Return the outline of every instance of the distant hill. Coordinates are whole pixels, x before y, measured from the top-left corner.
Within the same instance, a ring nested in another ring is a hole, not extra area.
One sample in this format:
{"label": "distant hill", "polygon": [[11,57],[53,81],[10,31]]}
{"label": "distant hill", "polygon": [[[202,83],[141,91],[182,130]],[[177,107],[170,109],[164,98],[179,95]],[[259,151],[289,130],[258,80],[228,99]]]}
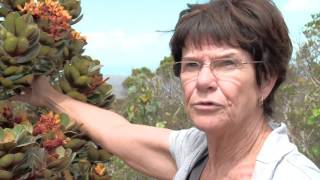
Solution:
{"label": "distant hill", "polygon": [[127,96],[127,92],[125,88],[123,88],[122,83],[127,77],[128,76],[114,75],[107,75],[104,77],[110,77],[110,78],[107,82],[113,86],[113,94],[115,94],[117,99],[122,99],[126,97]]}

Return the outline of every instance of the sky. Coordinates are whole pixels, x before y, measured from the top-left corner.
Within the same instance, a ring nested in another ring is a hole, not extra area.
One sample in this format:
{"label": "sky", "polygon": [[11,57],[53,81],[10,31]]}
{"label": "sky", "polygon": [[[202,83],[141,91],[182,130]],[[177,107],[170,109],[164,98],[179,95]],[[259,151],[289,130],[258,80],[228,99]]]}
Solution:
{"label": "sky", "polygon": [[[117,75],[126,76],[130,75],[133,68],[147,67],[152,70],[156,69],[163,58],[170,55],[169,43],[172,32],[158,32],[161,31],[169,31],[173,29],[177,21],[179,12],[187,7],[187,3],[199,3],[206,2],[206,0],[112,0],[81,0],[83,19],[73,27],[87,38],[88,43],[85,47],[85,55],[88,55],[95,59],[99,59],[104,66],[101,72],[105,75]],[[290,36],[293,42],[295,48],[304,41],[303,30],[306,23],[311,20],[311,14],[320,13],[320,0],[273,0],[281,11],[289,28]]]}

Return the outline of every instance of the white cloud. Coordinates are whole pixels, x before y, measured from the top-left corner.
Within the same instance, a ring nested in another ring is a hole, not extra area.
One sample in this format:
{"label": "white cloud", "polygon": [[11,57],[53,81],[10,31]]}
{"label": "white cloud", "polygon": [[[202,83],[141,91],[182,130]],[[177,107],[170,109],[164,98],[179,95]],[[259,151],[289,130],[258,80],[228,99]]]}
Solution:
{"label": "white cloud", "polygon": [[155,32],[143,32],[133,33],[123,29],[114,29],[114,30],[103,32],[84,32],[88,43],[85,47],[86,51],[85,54],[91,56],[96,59],[99,59],[104,66],[105,74],[129,74],[132,68],[146,66],[150,68],[153,68],[157,66],[164,56],[169,55],[169,48],[168,44],[170,36],[169,32],[166,34]]}
{"label": "white cloud", "polygon": [[283,9],[286,11],[319,11],[320,9],[320,1],[318,0],[288,0],[288,1],[285,5]]}

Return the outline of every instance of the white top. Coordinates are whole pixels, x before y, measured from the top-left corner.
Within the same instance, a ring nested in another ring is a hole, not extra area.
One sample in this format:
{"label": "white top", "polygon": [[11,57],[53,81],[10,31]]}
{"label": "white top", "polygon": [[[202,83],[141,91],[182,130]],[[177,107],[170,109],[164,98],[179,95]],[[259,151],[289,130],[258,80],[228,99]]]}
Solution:
{"label": "white top", "polygon": [[[262,147],[262,148],[257,157],[254,171],[253,180],[320,180],[320,171],[317,166],[301,153],[300,153],[295,145],[290,142],[287,133],[287,129],[286,125],[282,123],[281,124],[269,123],[273,130],[268,136]],[[195,164],[207,148],[207,141],[205,133],[195,128],[186,129],[177,131],[173,131],[170,135],[170,151],[172,156],[176,163],[178,170],[173,180],[185,180]]]}

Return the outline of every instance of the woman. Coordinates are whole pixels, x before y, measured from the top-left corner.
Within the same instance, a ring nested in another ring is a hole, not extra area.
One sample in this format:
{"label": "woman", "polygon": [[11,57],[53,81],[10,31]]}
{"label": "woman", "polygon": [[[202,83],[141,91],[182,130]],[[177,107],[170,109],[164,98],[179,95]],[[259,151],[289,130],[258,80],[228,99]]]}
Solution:
{"label": "woman", "polygon": [[271,104],[276,90],[284,80],[289,60],[291,56],[292,47],[282,15],[272,2],[268,0],[216,0],[206,4],[192,6],[181,13],[170,43],[173,56],[175,60],[174,69],[176,75],[180,77],[185,97],[185,109],[190,116],[195,127],[190,129],[175,131],[140,125],[131,124],[125,119],[116,113],[102,109],[74,100],[55,91],[48,83],[46,78],[40,77],[33,84],[33,94],[28,100],[37,105],[45,105],[68,114],[78,122],[83,124],[83,129],[104,148],[123,159],[132,167],[148,175],[161,179],[263,179],[320,179],[320,171],[315,165],[297,150],[296,146],[289,142],[285,125],[271,122],[272,108]]}

